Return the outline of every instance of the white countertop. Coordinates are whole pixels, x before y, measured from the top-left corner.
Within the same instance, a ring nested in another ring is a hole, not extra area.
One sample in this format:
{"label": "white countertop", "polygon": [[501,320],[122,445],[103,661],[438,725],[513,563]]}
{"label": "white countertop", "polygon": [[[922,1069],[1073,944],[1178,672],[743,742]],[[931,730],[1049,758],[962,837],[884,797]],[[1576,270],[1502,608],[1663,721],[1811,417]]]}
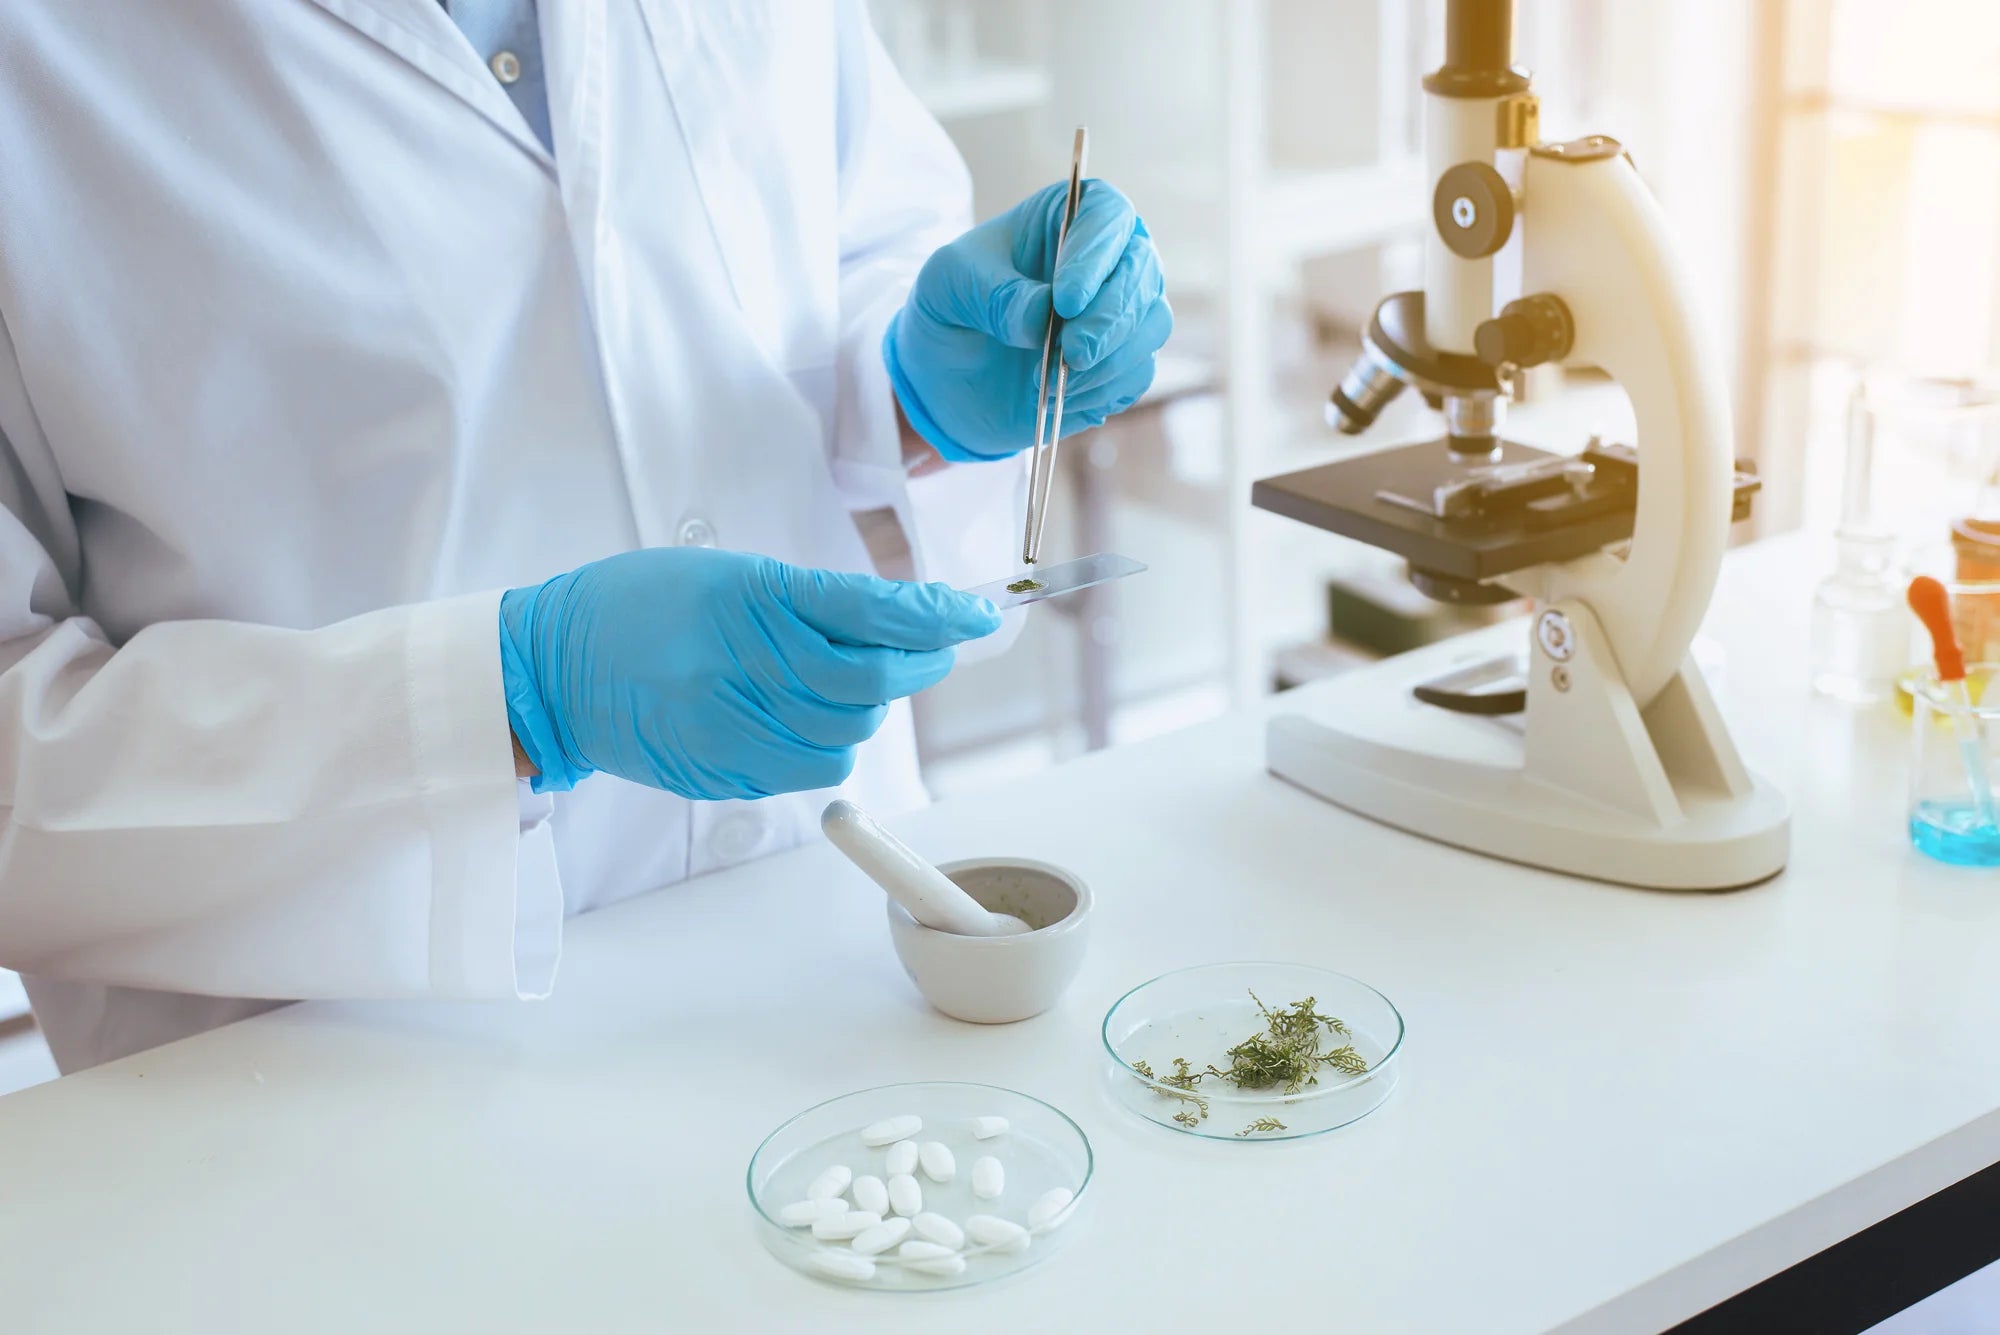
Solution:
{"label": "white countertop", "polygon": [[[1183,1329],[1241,1315],[1247,1295],[1295,1328],[1417,1332],[1652,1331],[1689,1315],[2000,1158],[2000,876],[1926,863],[1903,838],[1903,726],[1887,708],[1864,717],[1807,696],[1802,656],[1814,553],[1786,542],[1735,557],[1710,627],[1730,655],[1721,690],[1744,750],[1795,802],[1795,861],[1779,882],[1723,896],[1666,895],[1581,883],[1425,844],[1327,807],[1263,773],[1260,719],[1233,717],[894,823],[933,857],[1027,854],[1076,868],[1099,896],[1091,958],[1063,1005],[1032,1022],[990,1029],[955,1024],[925,1010],[889,953],[880,896],[823,844],[739,868],[573,922],[556,999],[536,1006],[307,1004],[0,1100],[0,1288],[9,1330],[572,1331]],[[976,1079],[1020,1088],[1067,1109],[1094,1140],[1099,1172],[1065,1254],[994,1287],[918,1298],[833,1291],[781,1268],[753,1239],[743,1169],[761,1136],[795,1111],[839,1092],[908,1079]],[[1340,1133],[1288,1144],[1218,1145],[1159,1129],[1113,1107],[1099,1085],[1099,1020],[1131,984],[1177,966],[1235,958],[1292,958],[1354,973],[1386,991],[1409,1020],[1404,1080],[1384,1109]]]}

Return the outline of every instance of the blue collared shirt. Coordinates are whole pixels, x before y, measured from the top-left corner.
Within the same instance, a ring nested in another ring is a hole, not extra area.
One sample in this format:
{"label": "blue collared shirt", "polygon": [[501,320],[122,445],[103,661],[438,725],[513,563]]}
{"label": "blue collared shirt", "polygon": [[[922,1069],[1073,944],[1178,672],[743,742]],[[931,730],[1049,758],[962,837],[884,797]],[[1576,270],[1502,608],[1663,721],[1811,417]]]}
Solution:
{"label": "blue collared shirt", "polygon": [[537,0],[439,0],[496,78],[544,146],[553,152],[542,49],[537,16]]}

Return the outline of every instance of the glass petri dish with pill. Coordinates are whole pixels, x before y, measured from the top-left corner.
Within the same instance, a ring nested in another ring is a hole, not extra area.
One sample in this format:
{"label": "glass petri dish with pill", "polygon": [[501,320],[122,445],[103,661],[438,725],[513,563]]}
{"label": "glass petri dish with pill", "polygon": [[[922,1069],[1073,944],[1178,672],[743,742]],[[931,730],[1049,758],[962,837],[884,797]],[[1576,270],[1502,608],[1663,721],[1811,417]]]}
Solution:
{"label": "glass petri dish with pill", "polygon": [[805,1110],[775,1129],[752,1154],[745,1182],[760,1241],[778,1260],[828,1284],[885,1292],[921,1292],[967,1287],[1020,1272],[1051,1256],[1067,1238],[1091,1181],[1094,1159],[1088,1138],[1072,1119],[1049,1103],[1003,1087],[953,1081],[889,1085],[848,1094]]}
{"label": "glass petri dish with pill", "polygon": [[1132,989],[1113,1003],[1102,1025],[1106,1085],[1113,1102],[1171,1131],[1238,1143],[1295,1139],[1325,1133],[1358,1120],[1381,1106],[1396,1086],[1405,1031],[1402,1015],[1382,993],[1349,976],[1306,965],[1270,962],[1240,962],[1199,966],[1162,975]]}

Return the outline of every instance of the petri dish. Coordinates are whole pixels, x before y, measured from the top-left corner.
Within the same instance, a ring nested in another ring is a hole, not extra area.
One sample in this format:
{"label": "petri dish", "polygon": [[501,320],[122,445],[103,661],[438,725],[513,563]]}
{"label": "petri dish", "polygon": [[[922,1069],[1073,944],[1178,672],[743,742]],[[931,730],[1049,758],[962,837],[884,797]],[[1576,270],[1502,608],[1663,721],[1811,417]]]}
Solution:
{"label": "petri dish", "polygon": [[[1107,1089],[1116,1104],[1168,1129],[1206,1138],[1241,1142],[1296,1139],[1330,1131],[1366,1116],[1388,1099],[1397,1082],[1405,1029],[1401,1014],[1383,994],[1350,976],[1310,966],[1277,962],[1235,962],[1200,966],[1165,974],[1133,988],[1112,1005],[1103,1022]],[[1175,1058],[1186,1058],[1192,1071],[1230,1067],[1229,1049],[1267,1028],[1257,1000],[1276,1010],[1311,998],[1315,1013],[1340,1019],[1349,1033],[1321,1030],[1324,1051],[1350,1044],[1367,1069],[1353,1075],[1323,1064],[1310,1082],[1289,1093],[1283,1085],[1247,1090],[1208,1074],[1190,1089],[1175,1088],[1159,1078],[1173,1075]]]}
{"label": "petri dish", "polygon": [[[1004,1087],[955,1081],[887,1085],[844,1095],[802,1111],[769,1134],[752,1155],[745,1179],[759,1241],[779,1260],[809,1276],[840,1287],[889,1292],[922,1292],[968,1287],[1027,1270],[1055,1253],[1065,1241],[1092,1179],[1094,1158],[1088,1137],[1070,1117],[1046,1102]],[[856,1256],[848,1242],[816,1240],[809,1227],[787,1227],[778,1219],[781,1209],[806,1197],[808,1185],[827,1167],[840,1163],[859,1175],[886,1177],[886,1149],[865,1146],[860,1131],[871,1123],[908,1113],[920,1117],[923,1126],[911,1139],[942,1141],[956,1157],[956,1175],[943,1185],[918,1172],[924,1209],[962,1224],[971,1214],[993,1215],[1026,1226],[1030,1209],[1053,1187],[1073,1192],[1071,1203],[1041,1227],[1033,1229],[1026,1249],[1011,1251],[966,1240],[963,1271],[955,1275],[926,1274],[909,1268],[893,1249],[873,1258],[872,1275],[849,1279],[820,1268]],[[996,1199],[979,1200],[970,1187],[973,1161],[989,1153],[1004,1163],[1004,1192]],[[973,1118],[1004,1116],[1010,1125],[1003,1135],[980,1141],[972,1133]]]}

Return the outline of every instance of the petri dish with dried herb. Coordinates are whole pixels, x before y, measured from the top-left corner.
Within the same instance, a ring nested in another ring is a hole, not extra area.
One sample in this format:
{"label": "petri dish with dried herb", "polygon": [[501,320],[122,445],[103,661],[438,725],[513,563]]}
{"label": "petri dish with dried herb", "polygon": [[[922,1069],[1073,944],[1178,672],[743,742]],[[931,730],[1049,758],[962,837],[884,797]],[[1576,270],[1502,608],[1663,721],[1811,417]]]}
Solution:
{"label": "petri dish with dried herb", "polygon": [[1107,1082],[1114,1101],[1148,1120],[1176,1131],[1220,1140],[1245,1141],[1299,1138],[1329,1131],[1364,1117],[1386,1100],[1397,1082],[1404,1027],[1401,1015],[1383,994],[1354,978],[1310,966],[1269,961],[1205,965],[1169,973],[1135,987],[1113,1004],[1103,1023]]}

